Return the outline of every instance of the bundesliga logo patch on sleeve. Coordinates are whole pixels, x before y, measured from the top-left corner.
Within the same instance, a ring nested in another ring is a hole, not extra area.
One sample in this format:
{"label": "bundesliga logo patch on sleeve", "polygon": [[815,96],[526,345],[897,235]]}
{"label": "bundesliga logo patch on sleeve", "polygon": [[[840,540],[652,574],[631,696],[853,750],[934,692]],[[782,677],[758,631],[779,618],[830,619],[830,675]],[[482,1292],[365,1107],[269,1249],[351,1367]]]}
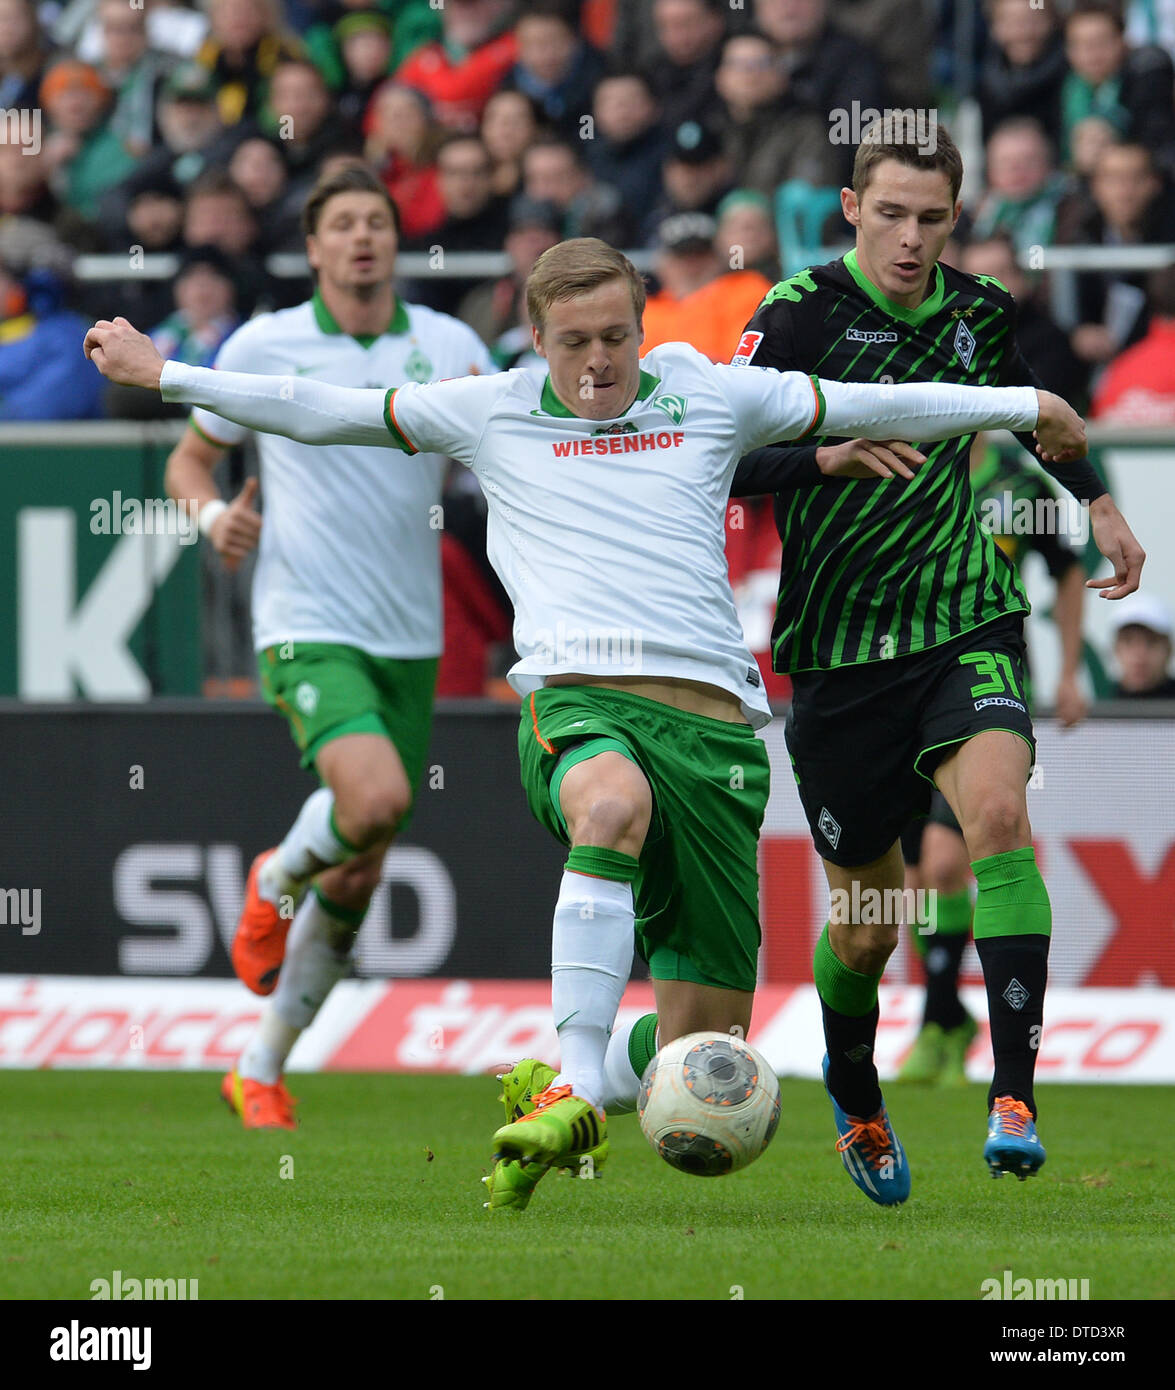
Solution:
{"label": "bundesliga logo patch on sleeve", "polygon": [[741,366],[750,365],[755,354],[764,337],[763,332],[753,331],[746,331],[741,337],[735,353],[731,360],[731,365]]}

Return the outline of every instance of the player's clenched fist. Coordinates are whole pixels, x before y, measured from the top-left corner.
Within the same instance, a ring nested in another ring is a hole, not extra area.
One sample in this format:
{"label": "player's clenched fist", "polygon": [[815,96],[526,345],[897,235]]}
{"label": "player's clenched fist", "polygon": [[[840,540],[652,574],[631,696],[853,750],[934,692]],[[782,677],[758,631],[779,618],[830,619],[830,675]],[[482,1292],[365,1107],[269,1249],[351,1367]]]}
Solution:
{"label": "player's clenched fist", "polygon": [[241,491],[214,520],[208,532],[208,539],[228,570],[235,571],[242,560],[258,543],[262,521],[253,504],[258,490],[258,480],[251,476],[246,481]]}
{"label": "player's clenched fist", "polygon": [[1033,432],[1037,442],[1037,452],[1044,461],[1065,462],[1083,458],[1088,448],[1083,420],[1062,398],[1048,391],[1038,390],[1039,411],[1037,425]]}
{"label": "player's clenched fist", "polygon": [[119,317],[112,321],[98,321],[87,333],[83,347],[85,354],[98,368],[101,374],[117,384],[158,389],[163,361],[149,337],[139,332],[124,318]]}

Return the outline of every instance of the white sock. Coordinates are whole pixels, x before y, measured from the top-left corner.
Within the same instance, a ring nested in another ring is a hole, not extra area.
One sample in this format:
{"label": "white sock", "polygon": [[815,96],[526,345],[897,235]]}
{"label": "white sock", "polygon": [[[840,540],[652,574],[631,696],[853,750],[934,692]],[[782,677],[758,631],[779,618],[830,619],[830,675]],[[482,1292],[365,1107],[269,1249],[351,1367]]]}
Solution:
{"label": "white sock", "polygon": [[271,1085],[279,1081],[287,1058],[301,1032],[310,1025],[335,983],[346,974],[351,964],[350,949],[358,929],[326,913],[314,892],[302,902],[291,927],[277,988],[237,1066],[239,1075]]}
{"label": "white sock", "polygon": [[604,1093],[601,1103],[603,1108],[610,1114],[626,1114],[636,1112],[641,1078],[634,1070],[629,1056],[629,1040],[633,1029],[643,1016],[639,1016],[615,1027],[609,1041],[604,1060]]}
{"label": "white sock", "polygon": [[267,1005],[257,1028],[238,1061],[236,1069],[240,1076],[273,1086],[280,1079],[285,1062],[301,1030],[285,1024],[277,1015],[272,1000]]}
{"label": "white sock", "polygon": [[352,857],[357,851],[341,842],[332,825],[334,793],[324,786],[311,794],[302,807],[294,824],[276,851],[264,864],[259,872],[258,889],[261,898],[277,903],[282,896],[299,896],[307,880],[327,865],[335,865]]}
{"label": "white sock", "polygon": [[290,1027],[300,1032],[310,1025],[333,986],[347,974],[351,964],[350,949],[358,929],[331,915],[323,906],[316,892],[312,891],[306,897],[296,914],[287,940],[286,951],[273,1000],[274,1012]]}
{"label": "white sock", "polygon": [[605,1093],[604,1062],[610,1034],[631,968],[634,945],[634,910],[631,884],[564,871],[554,917],[552,945],[552,1007],[560,1043],[562,1069],[554,1084],[571,1084],[573,1093],[601,1109]]}

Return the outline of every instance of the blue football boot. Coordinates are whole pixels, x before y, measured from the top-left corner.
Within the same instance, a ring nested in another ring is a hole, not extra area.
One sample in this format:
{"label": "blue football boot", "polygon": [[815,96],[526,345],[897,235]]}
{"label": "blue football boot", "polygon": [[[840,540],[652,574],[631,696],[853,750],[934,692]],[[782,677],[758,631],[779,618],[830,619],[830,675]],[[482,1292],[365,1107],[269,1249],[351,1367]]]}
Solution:
{"label": "blue football boot", "polygon": [[1008,1096],[996,1097],[990,1116],[983,1155],[994,1178],[1000,1178],[1005,1172],[1014,1173],[1021,1181],[1036,1174],[1045,1161],[1046,1152],[1036,1133],[1033,1117],[1027,1105]]}
{"label": "blue football boot", "polygon": [[868,1120],[846,1115],[826,1087],[829,1061],[826,1054],[823,1065],[826,1089],[833,1106],[834,1116],[839,1137],[836,1148],[849,1175],[870,1200],[882,1205],[896,1205],[908,1200],[911,1187],[910,1171],[904,1150],[893,1131],[884,1105],[876,1115]]}

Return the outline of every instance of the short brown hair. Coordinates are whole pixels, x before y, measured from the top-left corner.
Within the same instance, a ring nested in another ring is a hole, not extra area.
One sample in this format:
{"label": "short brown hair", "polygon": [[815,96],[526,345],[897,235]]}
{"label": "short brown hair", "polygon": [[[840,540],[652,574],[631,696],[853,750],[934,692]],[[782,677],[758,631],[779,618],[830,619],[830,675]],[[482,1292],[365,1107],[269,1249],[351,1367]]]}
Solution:
{"label": "short brown hair", "polygon": [[541,254],[526,282],[527,308],[532,324],[542,332],[547,311],[553,303],[566,301],[588,293],[613,280],[628,281],[636,320],[640,325],[646,301],[646,288],[641,275],[625,255],[598,238],[584,237],[562,241]]}
{"label": "short brown hair", "polygon": [[224,169],[210,168],[205,170],[188,184],[183,195],[185,210],[193,201],[206,196],[224,196],[234,198],[250,216],[254,216],[252,207],[245,193]]}
{"label": "short brown hair", "polygon": [[1122,10],[1116,0],[1082,0],[1066,15],[1064,23],[1066,31],[1075,20],[1090,18],[1103,19],[1115,29],[1120,35],[1125,33],[1126,25]]}
{"label": "short brown hair", "polygon": [[936,123],[934,151],[923,155],[914,139],[894,139],[894,122],[888,127],[881,117],[866,127],[855,156],[852,178],[852,187],[859,203],[868,187],[874,170],[883,160],[892,159],[906,166],[929,171],[936,170],[945,173],[949,180],[952,205],[957,201],[963,174],[962,156],[944,126]]}
{"label": "short brown hair", "polygon": [[319,179],[310,193],[302,212],[302,230],[305,236],[315,235],[325,205],[333,197],[343,193],[356,192],[373,193],[383,198],[390,209],[397,237],[401,234],[401,225],[398,207],[385,186],[373,170],[360,162],[341,168],[326,178]]}

